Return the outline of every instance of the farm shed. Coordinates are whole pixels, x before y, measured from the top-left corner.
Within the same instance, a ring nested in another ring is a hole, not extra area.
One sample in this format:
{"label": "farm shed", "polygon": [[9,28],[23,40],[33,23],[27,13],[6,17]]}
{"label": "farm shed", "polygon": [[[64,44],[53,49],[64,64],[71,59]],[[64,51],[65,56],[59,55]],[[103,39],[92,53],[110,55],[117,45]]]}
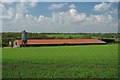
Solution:
{"label": "farm shed", "polygon": [[[48,45],[74,45],[87,44],[103,44],[107,43],[98,39],[28,39],[26,45],[27,46],[35,46]],[[20,40],[15,40],[14,43],[14,47],[20,47],[22,45],[22,41],[19,39]]]}

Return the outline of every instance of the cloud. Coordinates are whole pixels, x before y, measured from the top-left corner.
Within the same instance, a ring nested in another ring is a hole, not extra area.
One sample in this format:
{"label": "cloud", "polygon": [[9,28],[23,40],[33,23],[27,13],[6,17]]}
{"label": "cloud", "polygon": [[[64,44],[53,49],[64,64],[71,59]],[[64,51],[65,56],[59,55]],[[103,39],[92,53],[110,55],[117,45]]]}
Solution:
{"label": "cloud", "polygon": [[51,4],[53,5],[49,6],[49,9],[53,10],[58,9],[65,8],[63,7],[67,4],[62,3],[60,4]]}
{"label": "cloud", "polygon": [[9,20],[7,19],[12,19],[14,15],[14,13],[12,12],[14,12],[13,8],[10,7],[6,12],[6,13],[1,16],[0,15],[0,19],[7,20],[5,19]]}
{"label": "cloud", "polygon": [[30,6],[32,7],[36,7],[38,0],[30,0]]}
{"label": "cloud", "polygon": [[0,11],[1,13],[3,9],[4,11],[5,7],[5,4],[4,6],[1,2],[0,5]]}
{"label": "cloud", "polygon": [[[54,13],[50,16],[49,17],[44,15],[34,16],[28,13],[27,7],[26,7],[28,4],[20,2],[16,4],[16,8],[9,7],[8,10],[4,4],[0,4],[0,5],[2,8],[2,13],[5,13],[0,17],[3,21],[2,23],[3,31],[21,31],[25,29],[28,31],[33,32],[93,32],[117,32],[117,27],[118,22],[113,22],[113,16],[110,14],[93,15],[89,15],[85,13],[82,13],[78,11],[74,8],[75,9],[71,8],[67,11],[60,12]],[[58,8],[53,8],[56,9],[60,9]],[[64,6],[67,4],[63,4]],[[30,7],[32,6],[27,6]]]}
{"label": "cloud", "polygon": [[[16,3],[16,8],[10,7],[10,4],[9,7],[6,7],[6,4],[7,2],[0,3],[0,13],[1,11],[0,15],[0,19],[4,20],[15,19],[23,19],[28,12],[27,8],[30,7],[35,7],[37,5],[37,1],[39,0],[30,0],[30,2],[25,2],[25,0],[20,0],[20,1]],[[12,0],[8,1],[12,3]],[[7,6],[8,6],[8,5],[7,4]],[[14,18],[13,19],[13,17],[14,17]]]}
{"label": "cloud", "polygon": [[108,11],[110,9],[111,5],[112,4],[104,3],[99,3],[101,4],[96,4],[93,9],[96,11],[101,12]]}
{"label": "cloud", "polygon": [[24,18],[26,13],[27,13],[27,10],[26,3],[20,2],[16,5],[16,10],[15,8],[16,12],[15,15],[15,19],[23,19]]}
{"label": "cloud", "polygon": [[79,12],[75,9],[71,9],[65,12],[63,12],[53,13],[52,16],[48,17],[43,15],[41,15],[38,17],[33,16],[28,14],[22,19],[16,19],[14,22],[8,23],[3,22],[3,31],[14,31],[12,30],[17,31],[22,31],[24,29],[28,30],[26,31],[37,32],[117,32],[117,22],[113,22],[112,20],[112,16],[110,14],[98,15],[86,15],[86,13],[81,13]]}
{"label": "cloud", "polygon": [[1,0],[2,3],[8,5],[10,5],[14,2],[16,1],[14,0]]}
{"label": "cloud", "polygon": [[118,9],[113,9],[111,10],[107,11],[111,14],[118,15]]}
{"label": "cloud", "polygon": [[68,8],[73,9],[77,8],[76,7],[75,4],[72,4],[68,6]]}
{"label": "cloud", "polygon": [[31,2],[30,5],[32,7],[34,7],[38,4],[35,2]]}
{"label": "cloud", "polygon": [[75,15],[77,12],[77,10],[75,9],[70,9],[69,11],[71,15]]}
{"label": "cloud", "polygon": [[0,19],[6,20],[7,19],[12,19],[14,15],[14,9],[11,7],[8,8],[8,10],[5,6],[5,4],[1,3],[0,4],[0,13],[1,11],[0,15]]}
{"label": "cloud", "polygon": [[30,1],[26,0],[21,0],[18,2],[22,3],[25,2],[23,3],[27,2],[25,3],[29,4],[30,7],[36,7],[36,6],[38,2],[38,0],[28,0]]}

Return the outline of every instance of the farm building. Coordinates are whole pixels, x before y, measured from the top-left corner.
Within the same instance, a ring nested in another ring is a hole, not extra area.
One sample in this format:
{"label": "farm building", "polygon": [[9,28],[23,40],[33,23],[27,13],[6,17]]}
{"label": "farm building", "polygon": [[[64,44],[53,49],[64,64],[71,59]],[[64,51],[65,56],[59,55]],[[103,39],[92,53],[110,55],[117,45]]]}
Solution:
{"label": "farm building", "polygon": [[[36,46],[49,45],[74,45],[87,44],[103,44],[107,43],[98,39],[28,39],[26,45],[27,46]],[[14,43],[14,47],[20,47],[22,44],[22,40],[18,39],[19,40],[15,40]]]}

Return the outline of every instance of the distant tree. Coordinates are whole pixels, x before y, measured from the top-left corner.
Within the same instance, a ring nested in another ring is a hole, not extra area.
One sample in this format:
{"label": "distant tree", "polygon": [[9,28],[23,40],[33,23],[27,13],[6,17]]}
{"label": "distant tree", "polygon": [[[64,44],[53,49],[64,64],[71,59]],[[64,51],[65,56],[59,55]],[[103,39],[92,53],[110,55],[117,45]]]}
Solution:
{"label": "distant tree", "polygon": [[73,39],[73,37],[71,36],[69,36],[69,39]]}
{"label": "distant tree", "polygon": [[80,38],[85,39],[91,39],[93,37],[89,36],[83,36]]}

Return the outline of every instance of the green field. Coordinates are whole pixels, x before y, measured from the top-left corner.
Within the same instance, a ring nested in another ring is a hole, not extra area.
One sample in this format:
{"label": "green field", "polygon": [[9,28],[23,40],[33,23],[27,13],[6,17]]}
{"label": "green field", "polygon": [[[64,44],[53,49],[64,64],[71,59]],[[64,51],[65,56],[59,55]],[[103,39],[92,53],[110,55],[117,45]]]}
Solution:
{"label": "green field", "polygon": [[89,45],[71,46],[49,46],[35,47],[17,48],[4,48],[2,49],[3,69],[3,78],[117,78],[118,76],[118,49],[117,44],[113,44],[109,45]]}

